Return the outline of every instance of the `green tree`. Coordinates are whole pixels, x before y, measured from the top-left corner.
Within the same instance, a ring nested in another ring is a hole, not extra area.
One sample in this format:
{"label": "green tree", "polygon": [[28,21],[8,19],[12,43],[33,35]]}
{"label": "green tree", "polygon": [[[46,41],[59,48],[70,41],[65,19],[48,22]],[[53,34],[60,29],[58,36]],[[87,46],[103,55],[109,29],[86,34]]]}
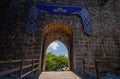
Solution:
{"label": "green tree", "polygon": [[57,59],[56,59],[58,63],[57,63],[59,68],[62,70],[63,68],[68,67],[68,58],[66,56],[62,55],[60,55],[60,57],[59,55]]}
{"label": "green tree", "polygon": [[50,52],[49,52],[47,53],[46,54],[46,71],[57,71],[55,70],[59,69],[63,70],[63,68],[67,68],[68,66],[68,58],[66,56],[62,55],[58,56]]}

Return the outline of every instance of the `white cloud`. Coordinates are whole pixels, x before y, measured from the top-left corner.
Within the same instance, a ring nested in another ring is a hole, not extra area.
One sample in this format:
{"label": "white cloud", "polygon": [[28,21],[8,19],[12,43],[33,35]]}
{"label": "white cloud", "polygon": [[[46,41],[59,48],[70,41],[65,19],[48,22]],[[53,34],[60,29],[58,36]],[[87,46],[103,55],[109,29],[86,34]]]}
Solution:
{"label": "white cloud", "polygon": [[52,50],[57,50],[59,46],[58,42],[54,41],[56,42],[52,42],[49,46],[49,48],[54,49]]}

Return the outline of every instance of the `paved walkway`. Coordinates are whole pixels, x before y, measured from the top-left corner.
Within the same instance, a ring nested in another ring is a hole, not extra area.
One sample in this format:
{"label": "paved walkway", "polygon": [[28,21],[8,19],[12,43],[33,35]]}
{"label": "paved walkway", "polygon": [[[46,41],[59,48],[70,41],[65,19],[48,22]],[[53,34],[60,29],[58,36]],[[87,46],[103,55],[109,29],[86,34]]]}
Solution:
{"label": "paved walkway", "polygon": [[64,72],[42,72],[39,78],[40,79],[83,79],[81,78],[74,73],[70,71],[66,71]]}

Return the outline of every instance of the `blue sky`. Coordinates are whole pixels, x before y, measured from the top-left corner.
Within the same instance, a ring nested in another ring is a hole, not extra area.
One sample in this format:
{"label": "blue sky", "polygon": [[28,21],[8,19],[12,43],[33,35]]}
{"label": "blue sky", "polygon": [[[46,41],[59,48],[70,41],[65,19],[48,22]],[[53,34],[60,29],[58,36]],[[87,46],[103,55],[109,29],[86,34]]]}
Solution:
{"label": "blue sky", "polygon": [[61,42],[56,40],[56,41],[53,42],[49,44],[49,45],[46,52],[51,52],[56,55],[63,55],[68,56],[68,51],[65,45]]}

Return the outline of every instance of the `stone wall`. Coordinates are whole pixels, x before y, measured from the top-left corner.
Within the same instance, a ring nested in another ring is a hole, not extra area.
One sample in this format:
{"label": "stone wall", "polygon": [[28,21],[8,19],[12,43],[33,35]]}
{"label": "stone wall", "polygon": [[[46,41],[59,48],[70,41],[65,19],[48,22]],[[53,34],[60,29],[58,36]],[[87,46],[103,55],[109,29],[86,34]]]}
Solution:
{"label": "stone wall", "polygon": [[0,58],[1,60],[16,59],[20,59],[18,58],[22,59],[25,55],[26,51],[25,47],[28,47],[29,45],[29,41],[32,40],[28,38],[31,38],[31,35],[26,34],[26,30],[25,32],[26,26],[26,19],[30,4],[30,0],[29,2],[26,0],[27,1],[14,0],[9,4],[9,8],[5,10],[4,6],[3,8],[5,13],[6,14],[2,16],[4,17],[0,19],[5,21],[2,23],[1,24],[0,39],[1,41],[0,42],[1,46],[0,44],[0,50],[1,48],[0,53],[2,54]]}
{"label": "stone wall", "polygon": [[[120,11],[120,1],[118,0],[108,0],[108,2],[101,6],[96,0],[70,0],[62,1],[62,0],[57,2],[56,0],[35,0],[38,2],[49,3],[53,4],[82,6],[87,6],[90,14],[92,25],[92,32],[93,32],[92,36],[86,36],[83,31],[82,24],[82,23],[79,17],[75,15],[68,15],[70,16],[62,15],[57,15],[43,14],[39,17],[37,30],[36,31],[33,35],[30,35],[26,33],[26,25],[27,19],[26,19],[29,8],[31,2],[28,0],[13,0],[6,11],[6,15],[4,25],[3,22],[1,26],[0,37],[0,54],[1,52],[0,59],[2,60],[7,59],[5,60],[12,59],[32,58],[40,58],[43,47],[42,44],[42,36],[43,30],[47,24],[52,23],[58,22],[62,22],[69,25],[72,28],[73,32],[73,49],[75,64],[75,69],[80,71],[82,67],[82,63],[80,62],[82,59],[86,59],[86,62],[93,64],[94,59],[103,60],[114,60],[116,61],[120,59]],[[116,68],[120,66],[120,64],[110,64],[113,65],[111,66]]]}

